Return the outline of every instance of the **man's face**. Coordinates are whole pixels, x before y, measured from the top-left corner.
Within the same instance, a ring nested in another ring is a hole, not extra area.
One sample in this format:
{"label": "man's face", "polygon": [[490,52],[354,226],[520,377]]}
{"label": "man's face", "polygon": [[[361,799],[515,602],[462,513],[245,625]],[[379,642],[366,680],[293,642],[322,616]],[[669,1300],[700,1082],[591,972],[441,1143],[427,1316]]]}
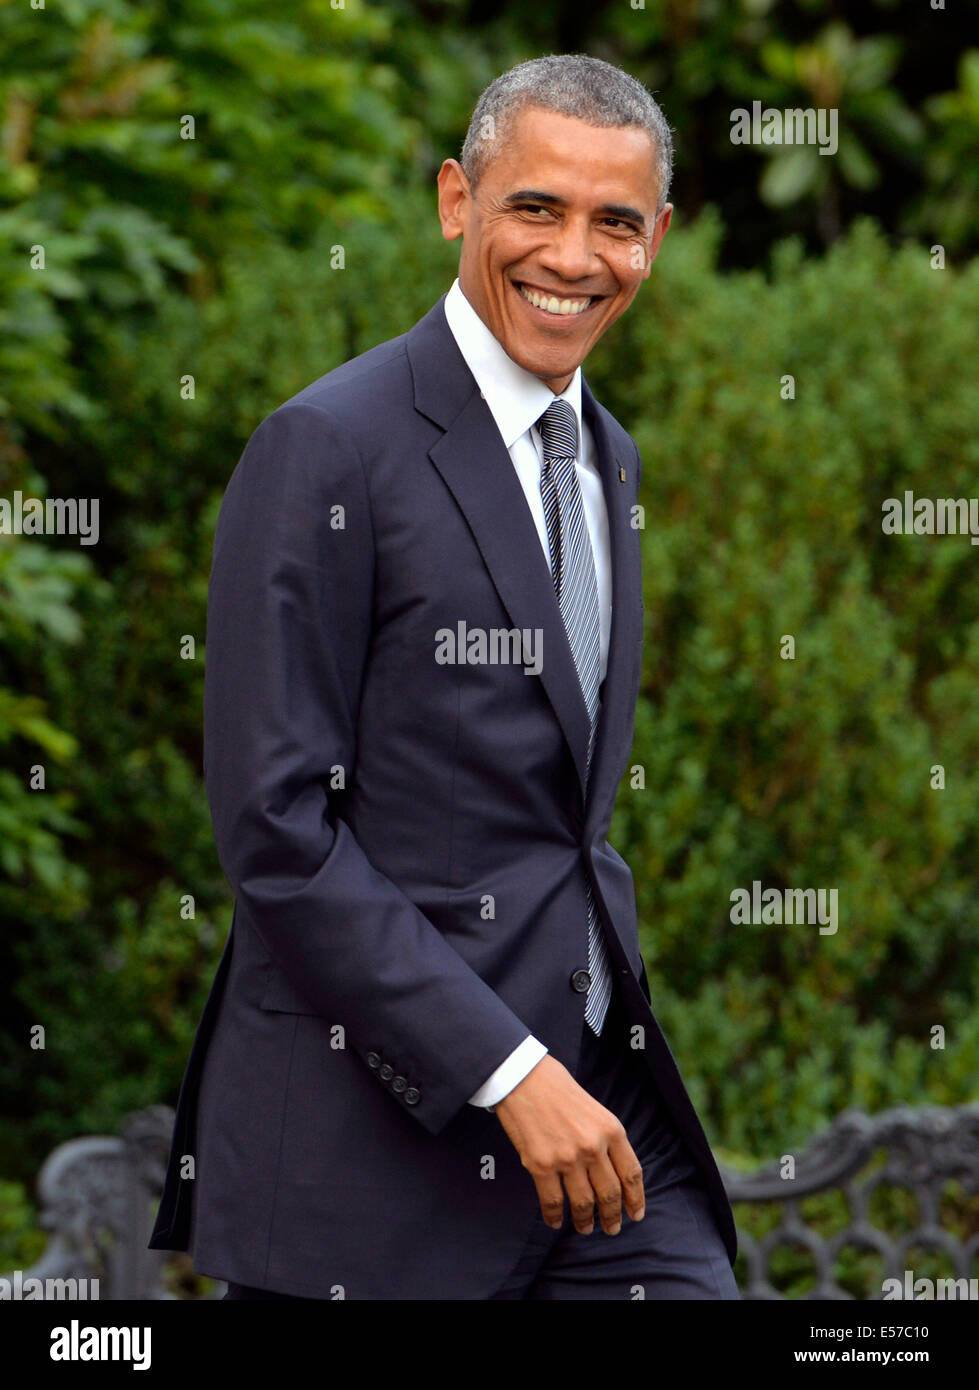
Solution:
{"label": "man's face", "polygon": [[487,162],[475,195],[459,163],[453,159],[444,161],[438,177],[440,218],[445,239],[464,238],[459,267],[460,289],[513,361],[544,380],[556,394],[562,392],[595,343],[628,306],[649,272],[673,212],[667,203],[657,217],[658,181],[654,143],[640,128],[602,128],[538,107],[529,107],[510,120],[501,149]]}

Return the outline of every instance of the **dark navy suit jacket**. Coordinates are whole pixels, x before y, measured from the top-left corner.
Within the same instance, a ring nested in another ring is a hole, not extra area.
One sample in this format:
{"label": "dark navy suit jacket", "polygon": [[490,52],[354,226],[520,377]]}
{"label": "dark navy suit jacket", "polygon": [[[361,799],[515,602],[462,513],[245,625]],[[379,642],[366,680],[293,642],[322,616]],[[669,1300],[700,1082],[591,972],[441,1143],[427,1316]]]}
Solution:
{"label": "dark navy suit jacket", "polygon": [[[707,1141],[649,1003],[631,871],[605,837],[631,747],[643,636],[639,530],[630,523],[641,471],[637,446],[582,382],[583,411],[594,435],[609,519],[613,592],[610,650],[591,776],[584,796],[589,721],[546,560],[507,448],[447,325],[442,299],[408,332],[331,371],[278,408],[254,432],[230,480],[217,522],[208,602],[203,763],[218,855],[236,898],[232,926],[183,1078],[166,1181],[150,1248],[189,1250],[198,1273],[318,1298],[486,1298],[506,1279],[540,1213],[535,1185],[495,1115],[467,1100],[530,1031],[573,1073],[581,1044],[585,998],[571,978],[588,964],[586,874],[589,878],[630,1019],[645,1029],[645,1058],[666,1105],[704,1175],[731,1260],[736,1251],[733,1217]],[[520,664],[437,662],[438,631],[540,629],[543,661],[539,675]]]}

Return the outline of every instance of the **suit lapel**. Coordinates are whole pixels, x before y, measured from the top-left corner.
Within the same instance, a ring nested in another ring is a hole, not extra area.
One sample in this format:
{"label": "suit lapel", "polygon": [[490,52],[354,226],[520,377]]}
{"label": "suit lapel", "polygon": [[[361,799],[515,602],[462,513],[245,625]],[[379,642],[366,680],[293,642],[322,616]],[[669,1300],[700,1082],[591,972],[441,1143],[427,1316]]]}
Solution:
{"label": "suit lapel", "polygon": [[[414,384],[416,408],[446,431],[428,453],[467,520],[488,571],[514,628],[541,630],[543,658],[540,679],[562,729],[577,771],[579,787],[584,802],[589,720],[571,650],[539,536],[510,456],[444,317],[443,297],[405,337]],[[602,805],[622,756],[614,738],[630,696],[632,668],[628,657],[638,645],[639,581],[637,536],[629,525],[628,498],[632,491],[619,483],[619,468],[632,464],[615,450],[594,398],[583,380],[582,409],[593,432],[609,520],[612,567],[612,621],[608,665],[585,812]]]}

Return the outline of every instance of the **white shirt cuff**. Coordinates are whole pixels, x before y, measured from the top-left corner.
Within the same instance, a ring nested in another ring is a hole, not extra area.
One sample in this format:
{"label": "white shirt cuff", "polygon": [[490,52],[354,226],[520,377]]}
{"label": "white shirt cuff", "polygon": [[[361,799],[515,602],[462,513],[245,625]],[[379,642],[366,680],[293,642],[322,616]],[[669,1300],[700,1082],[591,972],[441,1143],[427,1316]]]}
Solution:
{"label": "white shirt cuff", "polygon": [[518,1085],[549,1050],[532,1035],[528,1035],[469,1099],[470,1104],[490,1109]]}

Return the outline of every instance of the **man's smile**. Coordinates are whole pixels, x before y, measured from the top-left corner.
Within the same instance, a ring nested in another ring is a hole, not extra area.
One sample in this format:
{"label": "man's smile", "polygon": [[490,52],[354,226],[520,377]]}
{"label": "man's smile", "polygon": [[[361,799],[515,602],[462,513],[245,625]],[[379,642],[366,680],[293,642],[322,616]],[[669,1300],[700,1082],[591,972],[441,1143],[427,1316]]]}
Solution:
{"label": "man's smile", "polygon": [[574,320],[586,315],[590,309],[597,305],[605,297],[600,295],[583,296],[579,294],[574,296],[565,295],[521,281],[510,281],[512,285],[536,316],[553,322],[563,319]]}

